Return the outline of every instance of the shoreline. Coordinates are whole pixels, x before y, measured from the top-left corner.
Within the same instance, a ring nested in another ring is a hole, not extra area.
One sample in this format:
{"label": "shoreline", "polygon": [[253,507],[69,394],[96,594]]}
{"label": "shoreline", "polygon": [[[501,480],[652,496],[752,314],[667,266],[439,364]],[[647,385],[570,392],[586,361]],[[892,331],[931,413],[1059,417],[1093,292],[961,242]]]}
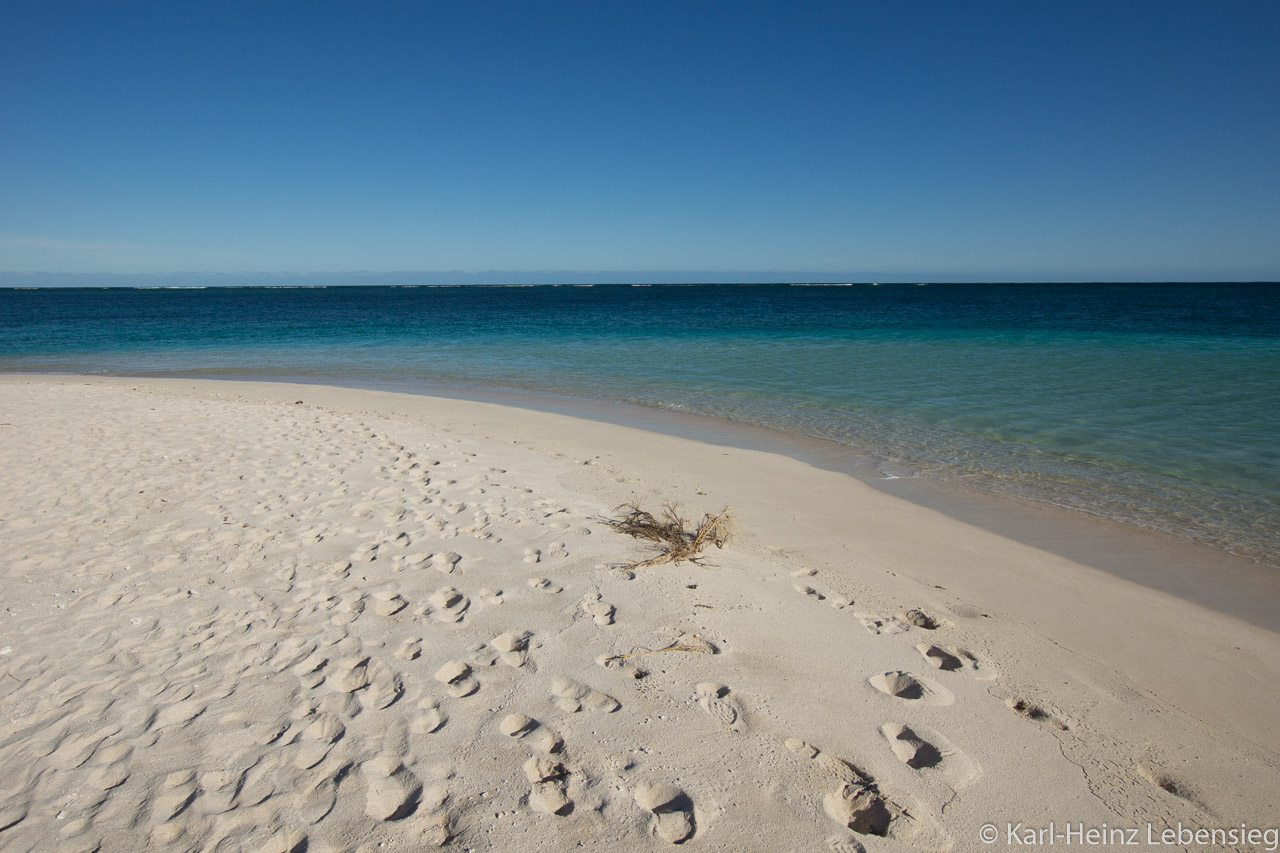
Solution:
{"label": "shoreline", "polygon": [[[787,456],[490,403],[323,386],[218,380],[5,376],[3,546],[10,557],[0,635],[7,672],[0,760],[27,769],[1,802],[0,840],[62,837],[59,849],[92,849],[105,832],[133,847],[233,843],[245,849],[347,849],[374,837],[405,851],[426,843],[483,849],[562,849],[580,842],[631,850],[648,837],[706,850],[764,850],[792,844],[869,851],[970,850],[982,824],[1265,826],[1280,765],[1280,634],[1011,539]],[[650,507],[676,501],[691,514],[733,506],[739,532],[709,563],[617,571],[645,553],[600,520],[629,499]],[[884,825],[858,822],[861,790],[883,808]],[[712,644],[705,654],[656,653],[693,637]],[[658,803],[657,782],[680,790]]]}
{"label": "shoreline", "polygon": [[874,489],[1024,544],[1238,617],[1277,632],[1280,627],[1280,566],[1215,548],[1189,538],[1061,506],[925,475],[884,476],[880,471],[887,463],[853,447],[824,439],[714,416],[661,409],[616,401],[500,389],[459,388],[405,382],[341,385],[355,389],[380,390],[502,405],[635,428],[702,442],[783,455],[823,470],[850,476]]}
{"label": "shoreline", "polygon": [[1280,566],[1214,548],[1186,537],[1061,506],[924,475],[885,477],[881,470],[886,463],[852,447],[828,440],[719,417],[606,400],[528,391],[409,381],[344,383],[337,377],[310,379],[304,377],[254,378],[235,375],[215,378],[200,374],[150,375],[0,374],[0,378],[44,377],[76,379],[242,382],[373,391],[498,405],[644,430],[718,446],[780,454],[820,469],[849,476],[874,489],[1032,547],[1280,632]]}

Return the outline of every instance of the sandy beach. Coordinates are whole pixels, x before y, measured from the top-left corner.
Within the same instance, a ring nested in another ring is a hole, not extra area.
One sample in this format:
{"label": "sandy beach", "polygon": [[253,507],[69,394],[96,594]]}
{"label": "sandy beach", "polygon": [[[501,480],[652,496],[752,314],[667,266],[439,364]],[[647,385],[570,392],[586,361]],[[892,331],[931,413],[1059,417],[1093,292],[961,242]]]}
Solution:
{"label": "sandy beach", "polygon": [[[546,413],[468,401],[302,385],[185,380],[8,376],[0,377],[0,849],[7,851],[333,851],[488,850],[925,851],[1044,848],[1274,850],[1280,815],[1280,633],[1042,551],[789,457]],[[730,506],[737,532],[707,563],[625,568],[651,552],[605,522],[628,501],[655,510],[675,502],[692,518]]]}

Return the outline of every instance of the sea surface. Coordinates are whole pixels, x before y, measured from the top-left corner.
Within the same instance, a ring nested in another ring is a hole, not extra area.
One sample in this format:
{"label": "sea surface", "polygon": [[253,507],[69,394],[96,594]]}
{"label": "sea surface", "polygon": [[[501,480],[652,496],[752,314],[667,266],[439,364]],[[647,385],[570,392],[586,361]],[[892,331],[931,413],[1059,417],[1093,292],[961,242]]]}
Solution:
{"label": "sea surface", "polygon": [[1197,284],[663,285],[250,288],[0,289],[0,371],[285,379],[359,385],[511,390],[609,400],[726,418],[838,443],[885,475],[938,478],[1152,528],[1280,566],[1280,284]]}

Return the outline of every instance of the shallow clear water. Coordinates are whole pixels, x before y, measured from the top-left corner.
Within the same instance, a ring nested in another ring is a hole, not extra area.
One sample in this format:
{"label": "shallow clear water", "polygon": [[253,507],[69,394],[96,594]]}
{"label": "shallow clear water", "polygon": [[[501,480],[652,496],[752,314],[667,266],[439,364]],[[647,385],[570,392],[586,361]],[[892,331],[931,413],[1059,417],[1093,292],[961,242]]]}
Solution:
{"label": "shallow clear water", "polygon": [[1001,285],[781,286],[777,285],[353,288],[101,289],[0,290],[0,370],[321,378],[350,383],[425,382],[549,391],[723,416],[838,442],[881,460],[885,470],[947,478],[1165,530],[1276,564],[1280,559],[1280,289],[1274,285]]}

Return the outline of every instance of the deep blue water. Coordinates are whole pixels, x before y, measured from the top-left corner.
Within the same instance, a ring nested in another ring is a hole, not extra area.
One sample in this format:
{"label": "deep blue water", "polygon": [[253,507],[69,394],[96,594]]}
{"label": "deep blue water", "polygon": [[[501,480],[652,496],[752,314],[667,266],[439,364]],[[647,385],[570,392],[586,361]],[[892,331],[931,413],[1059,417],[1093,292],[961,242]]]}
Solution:
{"label": "deep blue water", "polygon": [[662,285],[10,290],[0,289],[0,371],[317,378],[346,383],[417,382],[547,391],[718,415],[835,441],[881,460],[881,470],[945,478],[1160,529],[1273,563],[1280,557],[1280,286],[1219,284],[955,285],[916,286]]}

